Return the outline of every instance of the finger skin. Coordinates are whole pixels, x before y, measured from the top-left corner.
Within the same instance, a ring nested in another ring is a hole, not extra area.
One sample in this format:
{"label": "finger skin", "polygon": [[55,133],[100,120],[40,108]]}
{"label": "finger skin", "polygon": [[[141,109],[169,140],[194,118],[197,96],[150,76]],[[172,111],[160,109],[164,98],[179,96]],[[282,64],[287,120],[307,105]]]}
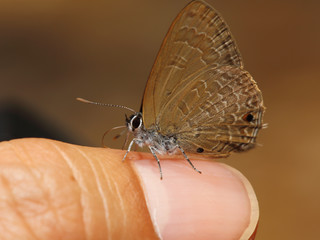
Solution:
{"label": "finger skin", "polygon": [[0,143],[0,169],[1,173],[0,192],[0,230],[2,239],[66,239],[70,240],[91,239],[132,239],[132,236],[140,236],[145,239],[157,239],[146,205],[142,191],[137,178],[128,162],[122,163],[119,159],[119,151],[111,152],[107,149],[83,147],[45,139],[21,139]]}
{"label": "finger skin", "polygon": [[[121,161],[124,151],[101,148],[84,147],[46,139],[33,139],[29,138],[0,143],[0,227],[1,239],[138,239],[175,239],[193,235],[188,232],[191,228],[198,229],[196,223],[200,223],[199,227],[207,225],[213,227],[200,229],[201,239],[231,239],[253,239],[258,219],[258,206],[251,184],[238,172],[223,164],[207,161],[192,161],[204,174],[195,173],[182,159],[161,160],[164,178],[161,182],[157,164],[151,154],[131,152],[125,162]],[[206,194],[195,194],[193,189],[202,189]],[[231,205],[218,205],[222,202],[231,202]],[[209,211],[199,210],[203,204]],[[232,201],[224,196],[224,193],[232,197]],[[217,217],[206,217],[206,212]],[[222,230],[223,225],[232,226]],[[194,214],[194,207],[199,213]],[[209,200],[210,205],[205,206]],[[189,204],[188,199],[194,204]],[[210,189],[214,189],[210,195]],[[240,221],[234,220],[244,218]]]}

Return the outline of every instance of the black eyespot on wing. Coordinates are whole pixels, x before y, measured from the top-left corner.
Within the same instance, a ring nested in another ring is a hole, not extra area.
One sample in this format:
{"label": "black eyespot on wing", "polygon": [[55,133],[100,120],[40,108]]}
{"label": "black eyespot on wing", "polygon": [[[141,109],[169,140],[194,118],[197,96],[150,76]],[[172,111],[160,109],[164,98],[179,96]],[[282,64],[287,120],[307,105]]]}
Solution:
{"label": "black eyespot on wing", "polygon": [[139,117],[135,117],[132,122],[132,127],[135,129],[139,127],[141,122],[141,121]]}
{"label": "black eyespot on wing", "polygon": [[201,153],[205,150],[202,148],[197,148],[197,150],[195,150],[199,153]]}
{"label": "black eyespot on wing", "polygon": [[250,113],[248,113],[243,116],[243,120],[247,121],[248,122],[252,122],[254,120],[254,116]]}

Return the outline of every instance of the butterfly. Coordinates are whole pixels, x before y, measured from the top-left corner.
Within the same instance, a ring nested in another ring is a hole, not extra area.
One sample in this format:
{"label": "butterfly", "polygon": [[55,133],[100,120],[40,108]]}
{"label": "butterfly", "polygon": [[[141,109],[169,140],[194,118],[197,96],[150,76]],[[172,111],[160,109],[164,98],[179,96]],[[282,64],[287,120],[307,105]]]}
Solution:
{"label": "butterfly", "polygon": [[256,138],[259,130],[265,126],[262,120],[265,108],[263,104],[262,94],[253,78],[243,67],[241,56],[231,33],[227,25],[220,15],[209,5],[203,1],[196,0],[188,4],[178,15],[173,22],[162,44],[147,82],[143,96],[140,112],[136,112],[126,119],[126,125],[133,138],[123,159],[125,159],[134,143],[141,147],[147,146],[157,161],[162,179],[162,172],[158,154],[182,154],[195,171],[201,173],[190,161],[188,154],[199,154],[211,157],[226,157],[232,152],[241,152],[253,148],[256,144]]}

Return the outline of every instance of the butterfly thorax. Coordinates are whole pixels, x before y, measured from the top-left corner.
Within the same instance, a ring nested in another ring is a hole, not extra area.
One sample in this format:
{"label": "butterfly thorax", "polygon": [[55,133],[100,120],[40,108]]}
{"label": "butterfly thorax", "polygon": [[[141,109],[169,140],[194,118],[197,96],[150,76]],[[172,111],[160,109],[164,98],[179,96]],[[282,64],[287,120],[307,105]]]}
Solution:
{"label": "butterfly thorax", "polygon": [[141,147],[147,146],[147,147],[151,148],[160,154],[174,154],[178,148],[177,139],[173,136],[165,136],[161,134],[155,129],[149,129],[147,130],[144,126],[141,113],[137,113],[132,115],[128,118],[126,120],[128,130],[133,134],[134,138],[134,142]]}

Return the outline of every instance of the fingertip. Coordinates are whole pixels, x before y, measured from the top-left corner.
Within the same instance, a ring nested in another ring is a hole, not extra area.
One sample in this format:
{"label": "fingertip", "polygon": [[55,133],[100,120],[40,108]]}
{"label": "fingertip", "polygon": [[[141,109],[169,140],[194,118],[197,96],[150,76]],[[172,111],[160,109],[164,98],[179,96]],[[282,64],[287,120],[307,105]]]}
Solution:
{"label": "fingertip", "polygon": [[250,184],[240,172],[224,164],[212,161],[192,160],[193,164],[199,169],[199,174],[191,168],[189,164],[183,159],[160,159],[163,173],[163,180],[159,182],[159,169],[154,159],[149,154],[131,153],[132,164],[139,178],[144,192],[151,217],[155,228],[161,238],[166,239],[249,239],[255,231],[259,217],[258,204],[253,189]]}

